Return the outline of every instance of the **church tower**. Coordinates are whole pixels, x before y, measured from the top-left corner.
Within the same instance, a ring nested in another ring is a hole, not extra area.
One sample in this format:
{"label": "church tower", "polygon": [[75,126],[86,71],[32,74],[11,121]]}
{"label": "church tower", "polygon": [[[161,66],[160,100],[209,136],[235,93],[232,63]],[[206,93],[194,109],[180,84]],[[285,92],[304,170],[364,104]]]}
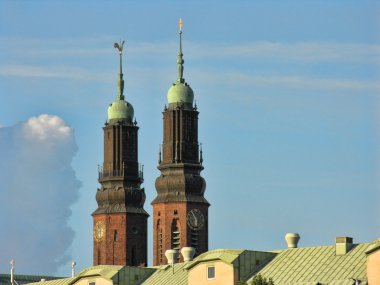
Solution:
{"label": "church tower", "polygon": [[93,242],[94,246],[93,259],[93,265],[114,265],[147,266],[147,221],[148,215],[143,207],[145,200],[144,189],[140,187],[143,181],[143,172],[138,160],[138,128],[137,123],[134,119],[134,110],[131,104],[125,100],[124,91],[124,83],[122,69],[122,58],[124,41],[114,46],[118,49],[120,65],[119,70],[118,91],[115,101],[108,106],[108,117],[104,127],[104,161],[103,166],[99,166],[99,175],[98,180],[102,187],[97,190],[96,197],[98,207],[93,214]]}
{"label": "church tower", "polygon": [[[163,118],[163,142],[159,155],[158,168],[162,174],[156,180],[157,196],[152,203],[154,220],[153,224],[154,248],[153,265],[168,264],[164,252],[169,249],[180,249],[184,247],[194,247],[196,251],[195,256],[208,250],[208,209],[210,205],[204,197],[206,182],[199,174],[203,170],[202,161],[202,151],[198,142],[198,114],[197,107],[194,103],[194,96],[193,91],[183,77],[182,28],[182,19],[179,23],[180,30],[179,34],[178,73],[178,79],[170,88],[167,95],[168,105],[164,107]],[[178,260],[183,261],[181,254]]]}

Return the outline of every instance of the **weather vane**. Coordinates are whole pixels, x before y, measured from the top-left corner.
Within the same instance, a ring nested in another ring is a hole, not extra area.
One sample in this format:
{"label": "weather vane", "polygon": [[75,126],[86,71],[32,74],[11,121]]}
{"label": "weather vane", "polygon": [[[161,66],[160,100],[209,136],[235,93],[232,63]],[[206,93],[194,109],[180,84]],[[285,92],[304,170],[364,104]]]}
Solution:
{"label": "weather vane", "polygon": [[120,55],[121,53],[122,55],[123,48],[125,41],[120,41],[119,43],[115,42],[114,45],[114,47],[118,49]]}
{"label": "weather vane", "polygon": [[115,42],[114,45],[114,49],[115,47],[118,51],[119,57],[119,71],[118,90],[118,94],[117,98],[120,100],[124,100],[123,89],[124,91],[124,83],[122,69],[122,53],[125,41],[120,40],[119,43]]}
{"label": "weather vane", "polygon": [[182,28],[183,24],[182,18],[180,18],[179,21],[179,26],[180,32],[182,32]]}

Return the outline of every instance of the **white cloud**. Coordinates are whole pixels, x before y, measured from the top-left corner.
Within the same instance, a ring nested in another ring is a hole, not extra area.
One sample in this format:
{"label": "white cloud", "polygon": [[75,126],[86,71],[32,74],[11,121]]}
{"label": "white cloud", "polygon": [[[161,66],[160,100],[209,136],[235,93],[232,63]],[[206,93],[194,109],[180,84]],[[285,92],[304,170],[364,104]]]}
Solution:
{"label": "white cloud", "polygon": [[371,63],[380,61],[380,44],[348,43],[318,42],[280,43],[282,42],[246,42],[248,43],[231,44],[203,45],[202,43],[190,44],[187,48],[191,57],[213,58],[214,57],[231,57],[237,59],[241,58],[264,59],[298,62],[330,62],[363,63]]}
{"label": "white cloud", "polygon": [[[216,84],[219,86],[265,86],[272,87],[274,86],[291,89],[320,90],[365,91],[380,93],[380,80],[361,80],[338,78],[322,78],[314,76],[307,76],[296,74],[271,74],[267,75],[251,74],[247,72],[242,72],[234,70],[223,70],[213,71],[202,69],[192,69],[189,83],[193,82],[211,84]],[[10,65],[6,66],[0,66],[0,76],[28,77],[43,78],[57,78],[75,80],[84,80],[105,82],[109,83],[117,80],[114,74],[92,69],[92,70],[70,67],[59,67],[49,66],[45,67],[26,65],[17,65],[13,66]],[[166,67],[139,67],[141,68],[130,69],[129,72],[133,73],[134,80],[130,83],[135,85],[139,82],[144,82],[144,78],[166,74],[175,73]]]}
{"label": "white cloud", "polygon": [[92,80],[105,82],[109,82],[115,78],[104,72],[94,71],[82,68],[67,66],[51,66],[29,65],[16,65],[8,65],[0,66],[0,76],[28,77],[45,78],[61,78],[79,80]]}
{"label": "white cloud", "polygon": [[43,114],[37,117],[31,117],[24,123],[23,128],[24,133],[26,138],[40,140],[40,141],[50,139],[58,140],[67,139],[73,135],[73,130],[68,126],[65,123],[62,119],[57,116],[51,115]]}
{"label": "white cloud", "polygon": [[211,72],[203,71],[193,72],[193,76],[192,80],[199,83],[201,81],[209,84],[213,84],[235,86],[261,86],[278,87],[296,89],[323,90],[360,91],[380,92],[380,81],[372,80],[353,80],[345,79],[325,78],[311,77],[299,75],[252,75],[248,73],[244,73],[237,71],[215,71]]}
{"label": "white cloud", "polygon": [[[312,74],[313,67],[308,65],[308,75],[303,75],[303,63],[333,63],[335,69],[345,68],[345,64],[375,64],[380,62],[380,44],[319,42],[300,42],[296,43],[266,42],[262,41],[232,44],[216,43],[185,42],[185,48],[186,58],[195,58],[209,61],[217,57],[217,61],[224,60],[254,64],[258,60],[267,60],[269,65],[274,62],[280,62],[285,65],[289,63],[300,63],[299,69],[295,73],[271,74],[253,74],[248,71],[224,70],[210,71],[201,66],[192,71],[191,81],[200,83],[206,80],[219,85],[276,86],[291,89],[320,90],[362,91],[379,92],[380,88],[378,80],[347,78],[323,77]],[[55,58],[63,56],[77,57],[111,55],[114,51],[112,45],[112,36],[83,39],[74,39],[53,41],[39,40],[25,40],[22,53],[12,42],[19,43],[22,39],[10,39],[7,43],[6,53],[19,53],[20,57],[34,55]],[[89,67],[67,66],[58,65],[52,60],[45,65],[35,64],[0,63],[0,76],[47,78],[59,78],[73,80],[85,80],[105,82],[114,82],[116,77],[114,72],[105,72],[102,66]],[[170,42],[153,43],[141,42],[128,42],[125,48],[126,56],[151,57],[175,57],[172,52],[177,50],[177,42]],[[136,84],[154,73],[162,75],[167,68],[171,65],[170,74],[175,73],[173,60],[166,65],[162,64],[144,65],[128,67],[127,71],[133,73],[133,81],[127,84]],[[208,68],[212,68],[212,63],[206,63]],[[0,39],[0,43],[6,40]],[[15,46],[15,50],[9,48]]]}
{"label": "white cloud", "polygon": [[[78,197],[81,184],[71,166],[71,162],[77,151],[73,129],[57,116],[43,114],[13,126],[0,128],[0,148],[4,150],[0,162],[0,178],[2,182],[2,187],[0,191],[0,216],[7,217],[0,220],[0,227],[7,230],[0,235],[0,250],[2,258],[9,260],[14,256],[19,272],[40,272],[40,274],[54,274],[60,265],[70,260],[69,249],[74,237],[74,230],[67,225],[71,214],[71,207]],[[0,268],[0,271],[6,272],[7,268]]]}
{"label": "white cloud", "polygon": [[[262,59],[278,61],[305,62],[375,63],[380,61],[380,44],[358,43],[324,42],[293,42],[249,41],[242,43],[236,43],[232,44],[220,42],[219,43],[184,41],[184,50],[187,58],[199,58],[203,59],[222,58],[220,57],[237,59],[241,58],[250,59]],[[113,42],[116,37],[110,36],[99,36],[94,38],[63,39],[58,39],[48,40],[42,39],[0,38],[0,48],[3,53],[9,54],[14,54],[20,57],[40,56],[41,57],[81,57],[109,55],[113,53]],[[130,55],[158,56],[173,57],[173,51],[177,51],[179,44],[175,41],[149,43],[151,42],[128,41],[125,46],[125,52]]]}

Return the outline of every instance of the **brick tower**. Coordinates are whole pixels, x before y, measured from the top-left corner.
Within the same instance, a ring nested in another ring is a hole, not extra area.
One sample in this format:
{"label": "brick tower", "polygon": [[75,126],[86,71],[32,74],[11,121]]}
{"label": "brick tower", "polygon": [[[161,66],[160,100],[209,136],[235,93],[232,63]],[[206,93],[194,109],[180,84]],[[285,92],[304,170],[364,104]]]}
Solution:
{"label": "brick tower", "polygon": [[124,42],[119,43],[114,43],[119,52],[120,66],[118,85],[118,93],[115,101],[109,105],[107,122],[103,128],[104,132],[104,161],[103,166],[99,167],[99,181],[101,188],[97,190],[96,197],[98,207],[93,214],[93,239],[94,244],[93,265],[114,265],[147,266],[147,221],[148,215],[143,207],[145,200],[144,189],[140,187],[143,181],[142,167],[138,163],[138,128],[136,120],[133,122],[134,111],[132,105],[126,101],[123,94],[124,84],[122,69],[122,51]]}
{"label": "brick tower", "polygon": [[180,29],[179,36],[180,44],[178,58],[178,79],[170,88],[167,96],[168,104],[163,113],[163,137],[162,154],[160,149],[158,169],[162,172],[156,180],[157,196],[152,203],[154,220],[153,225],[154,246],[153,265],[166,264],[165,250],[170,249],[179,249],[190,246],[195,248],[196,256],[208,250],[208,210],[209,204],[204,197],[206,182],[199,174],[203,170],[202,161],[202,152],[199,148],[198,137],[198,114],[197,107],[193,104],[194,95],[192,90],[183,77],[182,30],[182,20],[180,20]]}

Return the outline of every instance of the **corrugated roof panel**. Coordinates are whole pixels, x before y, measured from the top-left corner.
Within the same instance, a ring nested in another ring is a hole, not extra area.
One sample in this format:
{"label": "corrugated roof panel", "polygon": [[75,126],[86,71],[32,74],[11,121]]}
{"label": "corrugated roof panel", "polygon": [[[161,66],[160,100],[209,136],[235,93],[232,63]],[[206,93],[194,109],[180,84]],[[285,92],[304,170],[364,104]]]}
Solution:
{"label": "corrugated roof panel", "polygon": [[[267,278],[272,278],[276,285],[295,284],[309,282],[320,282],[329,284],[333,281],[337,284],[338,281],[346,282],[349,278],[354,277],[362,279],[366,279],[366,256],[365,251],[369,244],[359,244],[345,255],[339,256],[335,256],[335,245],[331,246],[326,246],[288,249],[281,252],[261,270],[258,273]],[[250,276],[249,282],[252,278]]]}

